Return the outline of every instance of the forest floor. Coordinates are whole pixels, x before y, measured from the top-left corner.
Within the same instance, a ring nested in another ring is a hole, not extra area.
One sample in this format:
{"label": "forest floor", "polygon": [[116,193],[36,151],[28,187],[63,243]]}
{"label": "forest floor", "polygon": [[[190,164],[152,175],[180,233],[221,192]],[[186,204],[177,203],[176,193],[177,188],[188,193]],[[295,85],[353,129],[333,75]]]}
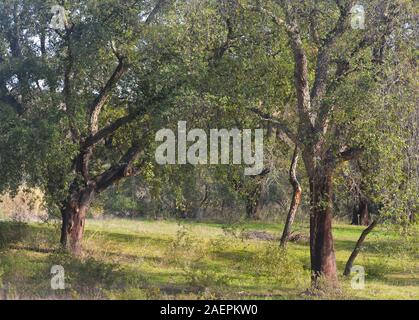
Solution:
{"label": "forest floor", "polygon": [[[282,225],[269,223],[243,223],[232,225],[209,223],[117,219],[87,220],[83,258],[74,258],[56,249],[59,238],[59,224],[28,224],[0,221],[0,299],[221,299],[419,299],[419,244],[417,229],[401,236],[393,230],[378,227],[367,239],[365,247],[354,264],[365,267],[365,289],[351,289],[351,278],[340,277],[340,290],[319,295],[309,292],[310,283],[308,235],[307,225],[296,225],[295,230],[301,236],[295,241],[290,243],[286,252],[279,248],[276,240],[282,229]],[[344,224],[334,224],[335,247],[339,272],[343,271],[345,264],[363,228]],[[51,286],[51,268],[54,264],[64,266],[66,289],[52,291]]]}

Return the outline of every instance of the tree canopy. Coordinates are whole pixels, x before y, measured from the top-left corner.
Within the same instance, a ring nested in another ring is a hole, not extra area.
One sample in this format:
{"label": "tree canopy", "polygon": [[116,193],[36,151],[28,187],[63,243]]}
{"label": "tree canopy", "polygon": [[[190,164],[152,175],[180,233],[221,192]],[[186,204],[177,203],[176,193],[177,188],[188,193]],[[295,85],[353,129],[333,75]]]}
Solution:
{"label": "tree canopy", "polygon": [[[227,196],[244,201],[248,217],[255,219],[264,185],[287,165],[294,151],[300,153],[304,170],[299,168],[306,205],[309,209],[311,265],[314,284],[321,275],[332,282],[337,279],[332,232],[332,219],[336,205],[334,190],[343,196],[347,185],[357,190],[357,196],[375,203],[380,209],[380,215],[405,222],[417,209],[417,28],[413,1],[370,1],[365,4],[365,28],[354,28],[354,1],[348,0],[299,2],[275,0],[258,1],[224,0],[153,1],[149,0],[62,1],[57,9],[55,1],[21,0],[5,0],[0,6],[0,192],[16,192],[22,186],[42,188],[50,214],[62,217],[61,244],[80,254],[85,219],[96,197],[125,178],[139,176],[146,182],[161,210],[165,198],[180,213],[196,210],[208,202],[208,190],[217,190],[220,207]],[[266,134],[264,169],[258,177],[245,177],[238,166],[158,166],[154,158],[156,132],[162,128],[175,128],[179,121],[186,121],[191,128],[263,128]]]}

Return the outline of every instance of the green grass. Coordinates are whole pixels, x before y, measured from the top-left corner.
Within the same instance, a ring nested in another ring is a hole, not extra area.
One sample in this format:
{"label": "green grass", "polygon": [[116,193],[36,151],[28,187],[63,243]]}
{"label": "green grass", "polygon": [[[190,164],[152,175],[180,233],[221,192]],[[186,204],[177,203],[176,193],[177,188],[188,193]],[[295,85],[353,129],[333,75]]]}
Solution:
{"label": "green grass", "polygon": [[[327,298],[348,299],[419,299],[419,261],[417,233],[400,237],[396,232],[378,228],[367,240],[366,246],[355,263],[364,267],[367,274],[365,290],[353,290],[350,285],[351,279],[340,277],[341,289],[338,293],[316,296],[304,294],[310,285],[309,252],[307,243],[290,243],[287,251],[280,250],[276,242],[243,239],[241,235],[244,230],[257,230],[279,235],[282,229],[282,225],[251,222],[232,226],[210,223],[134,220],[109,219],[109,220],[88,220],[84,243],[85,252],[83,258],[75,258],[58,251],[59,225],[49,224],[21,224],[9,222],[0,222],[0,287],[4,286],[7,290],[0,291],[0,297],[12,299],[26,298],[37,299],[83,299],[87,298],[108,299],[313,299]],[[362,228],[338,223],[334,228],[335,245],[338,268],[341,273]],[[66,290],[52,292],[50,285],[52,265],[62,265],[65,270]],[[308,226],[298,225],[294,228],[302,233],[308,234]]]}

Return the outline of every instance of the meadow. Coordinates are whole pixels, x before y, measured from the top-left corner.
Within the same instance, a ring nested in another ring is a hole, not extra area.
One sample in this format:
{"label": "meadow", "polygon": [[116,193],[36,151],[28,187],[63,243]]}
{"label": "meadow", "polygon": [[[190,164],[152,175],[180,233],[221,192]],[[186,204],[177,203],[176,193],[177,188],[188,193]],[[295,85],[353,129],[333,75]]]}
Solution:
{"label": "meadow", "polygon": [[[398,232],[383,226],[377,228],[369,237],[355,264],[365,267],[365,289],[351,289],[351,278],[340,276],[340,290],[318,294],[310,290],[310,263],[308,241],[308,225],[298,224],[294,227],[296,237],[285,250],[279,248],[277,239],[283,226],[279,224],[256,222],[246,222],[227,225],[208,222],[166,221],[123,219],[113,219],[87,220],[83,257],[75,258],[59,250],[59,223],[22,223],[0,220],[0,289],[0,298],[5,299],[322,299],[419,299],[419,252],[417,228],[402,235]],[[337,222],[334,226],[335,248],[339,272],[342,273],[346,262],[363,228]],[[51,290],[51,269],[52,265],[63,265],[65,272],[65,290]]]}

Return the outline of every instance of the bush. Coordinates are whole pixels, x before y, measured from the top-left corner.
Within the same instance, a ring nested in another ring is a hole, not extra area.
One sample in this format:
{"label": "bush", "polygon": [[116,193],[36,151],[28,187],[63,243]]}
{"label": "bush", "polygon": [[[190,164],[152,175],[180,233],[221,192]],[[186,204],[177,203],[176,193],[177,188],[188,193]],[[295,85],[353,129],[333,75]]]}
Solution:
{"label": "bush", "polygon": [[224,273],[206,269],[205,268],[201,268],[197,265],[191,265],[184,268],[185,276],[188,284],[194,288],[203,289],[207,289],[217,287],[222,287],[228,285],[229,279],[228,275]]}
{"label": "bush", "polygon": [[167,248],[165,256],[168,260],[170,262],[177,264],[184,265],[184,260],[193,261],[197,261],[201,259],[206,253],[206,249],[202,243],[197,239],[191,235],[190,229],[186,225],[181,225],[177,231],[176,235]]}
{"label": "bush", "polygon": [[248,261],[244,261],[244,265],[248,268],[248,270],[256,279],[261,280],[273,281],[278,284],[284,285],[293,283],[298,284],[301,279],[305,279],[307,276],[307,271],[305,271],[301,262],[295,259],[291,259],[286,250],[282,248],[276,243],[271,243],[267,244],[260,244],[256,254]]}

